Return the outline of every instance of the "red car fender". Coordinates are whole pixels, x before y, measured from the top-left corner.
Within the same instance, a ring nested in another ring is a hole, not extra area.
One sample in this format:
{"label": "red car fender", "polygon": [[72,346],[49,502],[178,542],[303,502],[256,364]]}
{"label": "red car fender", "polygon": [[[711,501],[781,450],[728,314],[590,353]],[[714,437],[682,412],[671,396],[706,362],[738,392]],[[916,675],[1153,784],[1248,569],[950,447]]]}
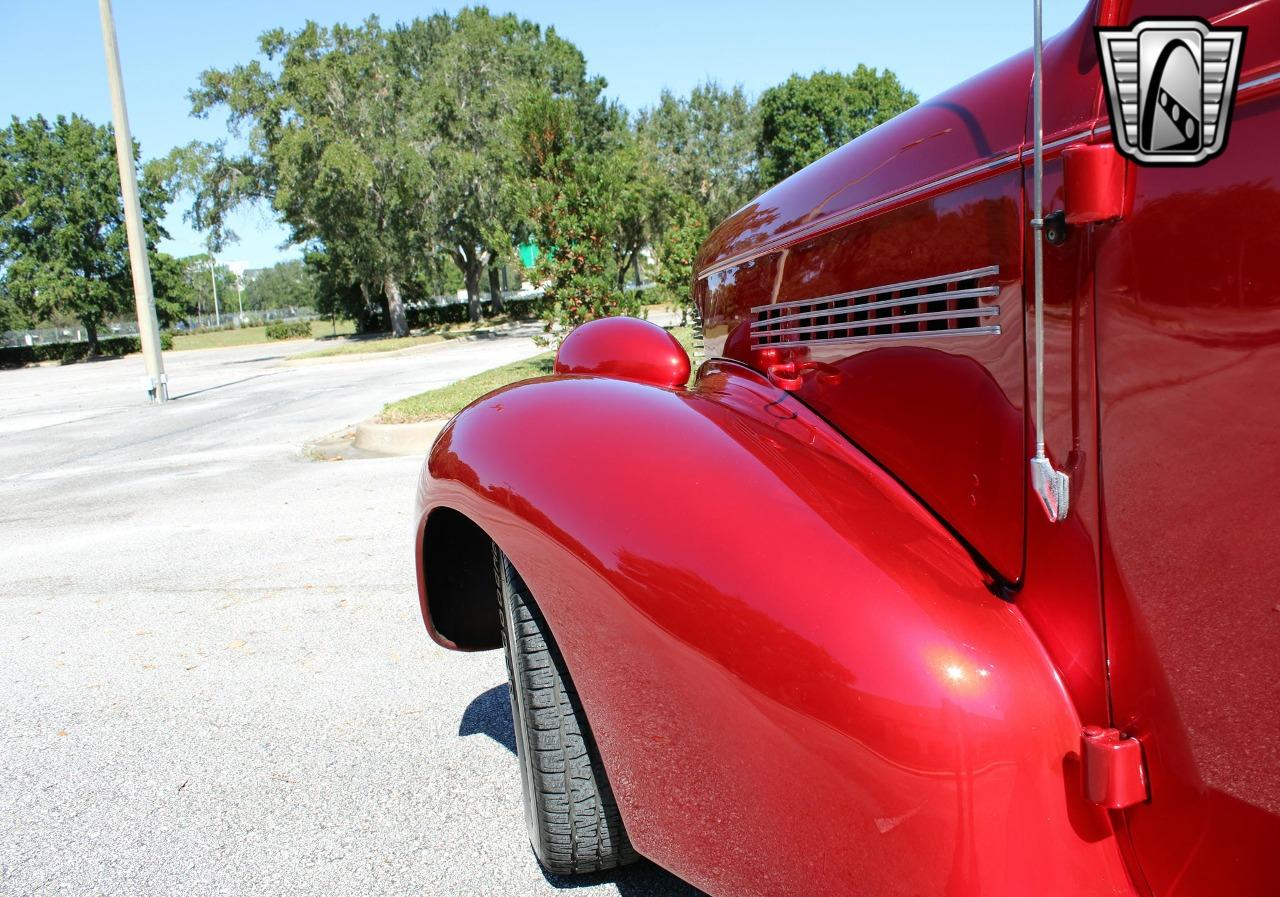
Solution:
{"label": "red car fender", "polygon": [[[647,856],[714,895],[790,893],[1060,895],[1132,894],[1106,813],[1084,801],[1079,766],[1081,724],[1046,654],[1015,605],[997,596],[962,544],[900,485],[807,408],[757,375],[732,363],[711,363],[691,391],[596,377],[558,376],[511,386],[474,403],[445,428],[426,461],[419,489],[419,579],[424,617],[434,639],[449,647],[482,648],[497,640],[492,581],[460,589],[467,551],[431,549],[435,515],[464,515],[507,553],[537,598],[573,677],[633,842]],[[443,604],[463,599],[484,605],[471,616]]]}

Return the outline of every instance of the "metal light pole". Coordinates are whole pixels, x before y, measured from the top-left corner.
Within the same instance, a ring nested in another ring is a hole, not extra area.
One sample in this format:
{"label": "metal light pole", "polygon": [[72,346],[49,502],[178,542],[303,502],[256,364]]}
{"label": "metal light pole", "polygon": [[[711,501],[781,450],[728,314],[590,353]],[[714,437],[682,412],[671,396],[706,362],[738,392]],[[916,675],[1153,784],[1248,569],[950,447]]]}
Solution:
{"label": "metal light pole", "polygon": [[101,22],[113,114],[114,133],[137,313],[139,336],[146,367],[147,395],[152,402],[162,403],[168,400],[167,378],[165,374],[140,205],[131,133],[129,128],[114,21],[110,0],[99,0]]}
{"label": "metal light pole", "polygon": [[214,254],[211,248],[210,253],[210,271],[214,305],[215,307],[215,326],[221,327],[218,295],[215,271],[216,267],[216,262]]}

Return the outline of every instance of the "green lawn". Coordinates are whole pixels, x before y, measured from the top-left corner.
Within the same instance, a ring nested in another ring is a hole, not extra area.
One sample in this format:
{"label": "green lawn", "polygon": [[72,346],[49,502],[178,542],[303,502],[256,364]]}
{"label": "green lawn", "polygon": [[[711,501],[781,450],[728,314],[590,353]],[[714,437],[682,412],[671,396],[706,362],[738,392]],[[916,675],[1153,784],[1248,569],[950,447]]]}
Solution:
{"label": "green lawn", "polygon": [[401,423],[448,418],[478,398],[502,386],[518,381],[546,375],[552,372],[554,353],[549,352],[531,358],[492,369],[458,381],[448,386],[427,391],[386,405],[379,416],[380,421],[386,423]]}
{"label": "green lawn", "polygon": [[[242,328],[174,335],[173,350],[178,351],[195,349],[220,348],[270,342],[266,336],[266,325]],[[334,335],[334,328],[329,321],[316,320],[311,322],[312,338],[322,338]],[[338,336],[349,335],[355,332],[354,323],[349,321],[337,321],[336,330]]]}
{"label": "green lawn", "polygon": [[[424,392],[386,405],[377,419],[384,423],[404,423],[449,418],[478,398],[501,387],[518,381],[547,375],[553,371],[554,353],[548,352],[531,358],[492,369],[458,381],[448,386]],[[688,327],[677,327],[670,331],[692,356],[692,330]]]}

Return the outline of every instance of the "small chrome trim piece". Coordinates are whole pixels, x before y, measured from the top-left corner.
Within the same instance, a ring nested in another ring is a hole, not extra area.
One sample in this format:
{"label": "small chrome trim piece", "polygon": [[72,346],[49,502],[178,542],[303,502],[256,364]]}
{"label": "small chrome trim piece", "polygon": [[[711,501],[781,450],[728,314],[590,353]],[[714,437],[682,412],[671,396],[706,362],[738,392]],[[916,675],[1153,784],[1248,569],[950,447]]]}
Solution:
{"label": "small chrome trim piece", "polygon": [[[1048,143],[1044,143],[1042,149],[1046,152],[1078,141],[1090,139],[1096,132],[1091,128],[1078,131],[1064,137],[1056,139]],[[1034,158],[1034,147],[1022,150],[1020,159],[1024,160],[1029,157]]]}
{"label": "small chrome trim piece", "polygon": [[695,301],[692,306],[691,315],[692,345],[693,349],[692,360],[698,362],[705,358],[705,335],[700,306]]}
{"label": "small chrome trim piece", "polygon": [[1070,476],[1065,472],[1057,470],[1044,454],[1035,454],[1030,463],[1033,490],[1039,500],[1050,522],[1059,522],[1066,518],[1070,511]]}
{"label": "small chrome trim piece", "polygon": [[[757,330],[751,335],[756,337],[773,334],[784,335],[859,330],[888,325],[995,316],[999,314],[999,308],[995,306],[985,306],[973,309],[956,309],[853,321],[841,323],[789,328],[777,331]],[[820,312],[808,317],[820,317]],[[759,323],[773,323],[767,320]],[[818,342],[812,339],[805,342]],[[855,310],[861,311],[861,306]]]}
{"label": "small chrome trim piece", "polygon": [[[951,299],[974,298],[999,295],[999,286],[921,294],[896,299],[886,300],[852,306],[846,305],[830,308],[817,308],[793,314],[762,318],[751,323],[751,329],[763,329],[775,324],[802,319],[855,312],[866,312]],[[821,305],[844,298],[842,296],[807,301],[805,305]],[[782,304],[754,308],[752,313],[758,313],[762,310],[784,307]],[[878,290],[874,293],[886,292],[888,290]]]}
{"label": "small chrome trim piece", "polygon": [[[928,339],[943,337],[951,337],[1000,334],[1001,330],[999,325],[964,329],[876,335],[866,335],[819,341],[799,341],[753,344],[751,349],[802,347],[817,346],[824,347],[837,346],[842,344],[863,343],[877,341],[886,341]],[[891,319],[886,319],[880,323],[891,323]]]}
{"label": "small chrome trim piece", "polygon": [[1247,82],[1242,82],[1237,89],[1237,96],[1242,92],[1253,88],[1280,81],[1280,70],[1270,74],[1253,79]]}
{"label": "small chrome trim piece", "polygon": [[[749,310],[754,314],[769,310],[781,309],[860,298],[883,293],[922,288],[995,275],[999,273],[999,267],[993,265],[951,274],[941,275],[909,281],[871,287],[843,293],[757,306]],[[935,294],[939,298],[945,298],[947,294]],[[872,308],[871,304],[859,308]]]}

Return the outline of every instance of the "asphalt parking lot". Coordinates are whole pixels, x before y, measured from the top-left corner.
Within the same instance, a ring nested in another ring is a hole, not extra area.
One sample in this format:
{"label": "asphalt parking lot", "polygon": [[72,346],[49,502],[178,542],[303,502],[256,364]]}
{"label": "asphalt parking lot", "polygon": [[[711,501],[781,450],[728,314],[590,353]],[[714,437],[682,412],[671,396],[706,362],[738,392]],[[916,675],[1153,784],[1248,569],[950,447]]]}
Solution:
{"label": "asphalt parking lot", "polygon": [[285,366],[282,356],[308,347],[294,343],[168,354],[172,402],[158,409],[142,403],[140,358],[0,373],[0,894],[227,895],[541,895],[548,894],[697,895],[696,891],[651,866],[580,882],[545,878],[526,845],[503,665],[497,653],[467,655],[442,652],[426,638],[417,609],[411,548],[411,497],[420,458],[308,461],[301,446],[372,415],[383,403],[538,351],[529,338],[513,337],[445,345],[421,354],[308,366]]}

